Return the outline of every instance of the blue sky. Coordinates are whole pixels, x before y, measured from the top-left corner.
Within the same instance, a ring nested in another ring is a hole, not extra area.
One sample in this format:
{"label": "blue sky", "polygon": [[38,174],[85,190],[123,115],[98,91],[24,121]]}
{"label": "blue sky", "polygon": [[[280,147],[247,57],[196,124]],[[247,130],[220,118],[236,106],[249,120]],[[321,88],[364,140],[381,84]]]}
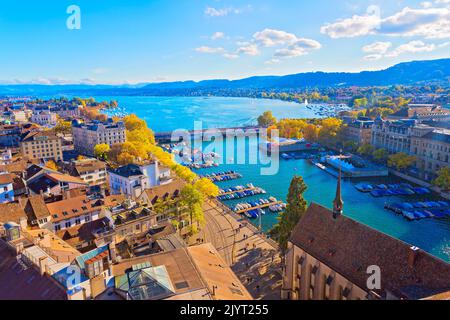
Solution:
{"label": "blue sky", "polygon": [[[129,83],[222,78],[233,79],[256,75],[279,75],[310,71],[353,71],[381,69],[403,61],[444,58],[450,57],[450,0],[409,1],[403,0],[167,0],[70,0],[10,1],[2,0],[0,6],[0,83]],[[69,30],[65,24],[70,15],[65,12],[70,5],[77,5],[81,11],[81,30]]]}

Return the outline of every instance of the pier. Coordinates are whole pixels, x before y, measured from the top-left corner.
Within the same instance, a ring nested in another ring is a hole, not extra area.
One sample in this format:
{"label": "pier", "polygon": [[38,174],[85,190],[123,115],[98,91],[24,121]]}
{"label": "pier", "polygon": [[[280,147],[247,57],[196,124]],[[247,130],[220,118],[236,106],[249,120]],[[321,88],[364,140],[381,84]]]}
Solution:
{"label": "pier", "polygon": [[242,175],[233,171],[231,172],[217,173],[205,175],[201,175],[198,177],[203,178],[205,178],[210,180],[213,182],[221,182],[235,180],[239,179],[243,177]]}
{"label": "pier", "polygon": [[281,201],[273,201],[273,202],[262,204],[261,204],[257,206],[240,210],[234,212],[237,214],[243,214],[245,213],[253,210],[264,209],[274,205],[279,205],[284,203]]}
{"label": "pier", "polygon": [[239,190],[237,190],[229,192],[220,193],[219,196],[219,197],[222,196],[231,195],[233,194],[246,192],[251,191],[262,190],[262,189],[257,187],[253,187],[251,188],[247,188]]}

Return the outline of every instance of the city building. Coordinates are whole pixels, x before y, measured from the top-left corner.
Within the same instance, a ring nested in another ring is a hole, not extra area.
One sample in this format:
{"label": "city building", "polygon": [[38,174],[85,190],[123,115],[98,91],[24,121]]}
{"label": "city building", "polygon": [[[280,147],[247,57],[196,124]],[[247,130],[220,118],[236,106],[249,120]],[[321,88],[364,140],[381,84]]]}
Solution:
{"label": "city building", "polygon": [[1,125],[0,128],[0,147],[2,148],[19,147],[20,142],[22,133],[22,126],[18,124],[10,124],[6,125]]}
{"label": "city building", "polygon": [[106,163],[102,161],[95,159],[83,159],[81,160],[77,160],[72,162],[71,169],[71,174],[78,177],[82,180],[87,183],[91,186],[105,185],[107,182],[107,174]]}
{"label": "city building", "polygon": [[150,161],[140,165],[132,164],[109,170],[109,180],[110,192],[113,194],[118,194],[122,193],[129,196],[138,197],[147,189],[172,182],[170,170],[164,167],[164,170],[160,170],[158,161]]}
{"label": "city building", "polygon": [[12,162],[12,155],[11,148],[10,150],[9,148],[2,151],[0,151],[0,165],[4,165],[11,164]]}
{"label": "city building", "polygon": [[111,266],[111,272],[114,277],[114,288],[99,296],[98,300],[108,299],[108,294],[114,294],[117,299],[132,300],[253,300],[252,297],[231,269],[223,260],[214,247],[210,243],[202,245],[178,249],[147,256],[122,261]]}
{"label": "city building", "polygon": [[92,221],[98,220],[103,209],[104,201],[96,197],[89,197],[86,195],[80,195],[82,196],[72,197],[56,202],[46,204],[48,210],[51,216],[51,231],[56,232],[70,228],[75,226],[79,226]]}
{"label": "city building", "polygon": [[409,153],[411,149],[411,137],[412,129],[416,124],[416,120],[395,120],[397,121],[384,120],[379,116],[374,122],[372,129],[372,137],[371,141],[373,146],[376,148],[382,148],[386,150],[391,154],[400,152]]}
{"label": "city building", "polygon": [[0,175],[0,203],[14,202],[14,190],[13,185],[14,181],[14,177],[12,174],[4,173]]}
{"label": "city building", "polygon": [[47,197],[55,196],[60,195],[71,190],[78,189],[86,189],[89,184],[76,177],[54,171],[44,169],[40,171],[27,180],[27,185],[30,195],[43,195]]}
{"label": "city building", "polygon": [[55,126],[57,122],[57,114],[49,111],[42,111],[32,115],[31,120],[31,122],[38,124],[42,126],[51,127]]}
{"label": "city building", "polygon": [[345,140],[352,141],[356,142],[359,145],[366,144],[370,144],[372,139],[372,128],[374,121],[366,119],[356,119],[347,123],[344,128],[343,135]]}
{"label": "city building", "polygon": [[408,299],[414,300],[426,298],[447,291],[450,287],[450,265],[418,248],[382,233],[343,215],[343,202],[341,196],[341,180],[339,176],[337,192],[332,211],[313,202],[292,232],[288,245],[283,273],[282,297],[286,299],[299,300],[325,300]]}
{"label": "city building", "polygon": [[47,161],[48,160],[61,161],[63,160],[62,147],[62,143],[60,138],[56,136],[53,132],[45,131],[39,132],[32,132],[25,137],[20,144],[22,156],[26,158],[31,160],[36,159]]}
{"label": "city building", "polygon": [[438,171],[443,168],[450,166],[450,130],[442,129],[438,129],[426,127],[423,131],[418,128],[414,128],[412,137],[411,138],[411,154],[416,157],[416,168],[423,179],[428,181],[435,178]]}
{"label": "city building", "polygon": [[72,126],[73,141],[75,150],[82,154],[90,156],[94,156],[94,147],[99,144],[107,144],[111,147],[115,144],[125,143],[126,139],[126,129],[123,122],[114,123],[111,119],[106,122],[95,121],[85,124],[78,121],[73,121]]}
{"label": "city building", "polygon": [[410,104],[405,108],[403,108],[395,113],[389,115],[389,119],[397,120],[408,119],[415,119],[419,121],[434,120],[450,120],[450,111],[439,106],[434,104]]}

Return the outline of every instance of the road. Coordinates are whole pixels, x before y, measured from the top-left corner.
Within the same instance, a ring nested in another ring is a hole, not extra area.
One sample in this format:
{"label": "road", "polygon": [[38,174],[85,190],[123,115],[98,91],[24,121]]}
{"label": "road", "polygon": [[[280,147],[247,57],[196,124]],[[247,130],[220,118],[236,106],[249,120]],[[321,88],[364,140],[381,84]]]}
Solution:
{"label": "road", "polygon": [[234,271],[255,299],[268,299],[273,300],[280,299],[281,289],[281,260],[276,244],[260,235],[257,229],[247,221],[236,216],[227,208],[217,201],[209,201],[204,204],[204,210],[206,223],[201,235],[204,241],[212,243],[228,265],[230,265]]}

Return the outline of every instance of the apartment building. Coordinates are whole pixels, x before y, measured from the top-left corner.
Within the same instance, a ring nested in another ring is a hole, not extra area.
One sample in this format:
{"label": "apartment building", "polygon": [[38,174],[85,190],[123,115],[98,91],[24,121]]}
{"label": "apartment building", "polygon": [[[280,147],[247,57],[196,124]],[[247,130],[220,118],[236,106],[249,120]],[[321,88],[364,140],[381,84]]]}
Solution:
{"label": "apartment building", "polygon": [[106,122],[94,121],[90,123],[84,124],[77,121],[73,121],[72,126],[73,141],[75,150],[82,154],[93,156],[94,154],[94,147],[98,144],[107,144],[112,147],[114,144],[123,143],[126,141],[126,129],[123,122],[114,123],[111,119]]}
{"label": "apartment building", "polygon": [[435,178],[438,171],[442,168],[450,166],[450,130],[426,127],[425,129],[421,130],[417,128],[414,129],[411,139],[411,154],[416,157],[416,166],[422,178],[426,180],[430,180]]}
{"label": "apartment building", "polygon": [[79,196],[47,204],[46,206],[50,213],[52,226],[51,231],[56,232],[85,224],[99,219],[104,204],[102,200],[103,199],[91,198],[85,195]]}
{"label": "apartment building", "polygon": [[78,177],[82,180],[87,183],[91,186],[103,185],[107,183],[107,174],[106,163],[95,159],[85,159],[81,160],[73,161],[72,168],[72,174]]}
{"label": "apartment building", "polygon": [[170,170],[166,169],[160,170],[158,161],[152,161],[141,165],[131,164],[114,169],[109,171],[109,180],[110,190],[112,194],[123,194],[135,197],[139,197],[146,189],[163,184],[167,184],[171,182],[171,175]]}
{"label": "apartment building", "polygon": [[411,148],[411,138],[412,128],[416,125],[416,120],[395,120],[397,121],[384,120],[379,116],[374,122],[372,129],[372,133],[371,142],[374,147],[386,149],[391,154],[400,152],[409,153]]}
{"label": "apartment building", "polygon": [[397,120],[408,119],[415,119],[420,121],[433,120],[450,120],[450,111],[439,106],[434,104],[410,104],[405,108],[403,108],[395,113],[389,115],[389,119]]}
{"label": "apartment building", "polygon": [[370,144],[372,139],[372,127],[375,121],[364,119],[356,119],[348,122],[344,128],[344,132],[343,133],[345,140],[354,141],[359,145],[366,144]]}
{"label": "apartment building", "polygon": [[57,122],[57,114],[49,111],[42,111],[32,115],[31,120],[34,123],[38,124],[42,126],[51,127],[55,126]]}
{"label": "apartment building", "polygon": [[33,132],[29,134],[24,138],[20,144],[21,152],[24,157],[31,160],[36,159],[45,161],[49,160],[60,161],[63,159],[62,150],[62,143],[60,138],[56,136],[53,132],[45,131],[39,132]]}

